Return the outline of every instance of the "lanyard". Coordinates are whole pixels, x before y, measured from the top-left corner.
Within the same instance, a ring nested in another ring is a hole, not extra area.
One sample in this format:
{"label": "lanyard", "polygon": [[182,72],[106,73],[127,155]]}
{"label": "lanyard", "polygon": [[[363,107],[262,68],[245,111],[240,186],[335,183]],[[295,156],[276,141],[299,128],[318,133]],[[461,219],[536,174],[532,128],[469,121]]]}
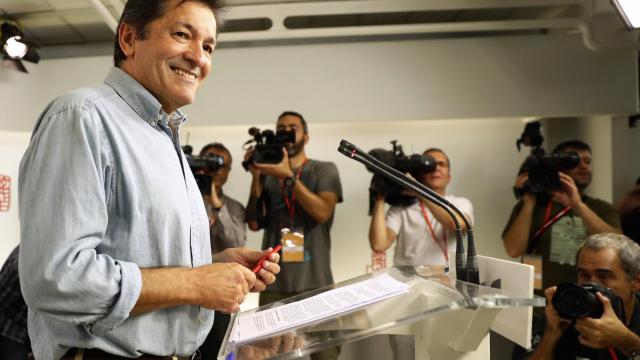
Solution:
{"label": "lanyard", "polygon": [[[281,183],[281,191],[283,196],[283,200],[288,211],[290,218],[290,222],[292,228],[294,223],[296,196],[295,191],[291,190],[291,199],[287,196],[284,190],[284,186]],[[308,161],[306,158],[303,163],[299,168],[296,175],[296,181],[300,180],[302,172],[304,167]]]}
{"label": "lanyard", "polygon": [[447,263],[448,263],[448,259],[447,242],[447,235],[445,230],[443,228],[443,242],[439,241],[436,235],[425,208],[424,204],[421,201],[419,202],[422,214],[428,226],[430,232],[434,240],[439,246],[444,256]]}
{"label": "lanyard", "polygon": [[537,230],[533,236],[534,239],[538,237],[551,226],[559,220],[571,210],[570,206],[565,207],[552,217],[551,216],[552,203],[550,200],[547,205],[546,210],[544,221],[544,224]]}

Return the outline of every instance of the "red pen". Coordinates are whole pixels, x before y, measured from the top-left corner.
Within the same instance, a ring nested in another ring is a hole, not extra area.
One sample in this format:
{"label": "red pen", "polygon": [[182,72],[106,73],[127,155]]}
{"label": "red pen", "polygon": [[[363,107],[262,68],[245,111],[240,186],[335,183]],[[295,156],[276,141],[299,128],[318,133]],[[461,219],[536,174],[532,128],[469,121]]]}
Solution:
{"label": "red pen", "polygon": [[279,252],[282,246],[279,243],[272,251],[264,255],[255,266],[252,270],[253,273],[255,273],[259,272],[260,269],[262,269],[264,261],[266,261],[266,260],[271,254]]}

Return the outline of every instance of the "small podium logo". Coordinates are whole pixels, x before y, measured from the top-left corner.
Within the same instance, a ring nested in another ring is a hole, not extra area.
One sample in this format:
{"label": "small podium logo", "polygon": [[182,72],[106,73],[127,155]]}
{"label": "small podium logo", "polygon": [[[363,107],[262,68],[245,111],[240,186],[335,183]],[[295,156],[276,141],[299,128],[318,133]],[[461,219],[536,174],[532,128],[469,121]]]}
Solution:
{"label": "small podium logo", "polygon": [[0,174],[0,212],[6,212],[9,210],[11,203],[11,179],[9,176]]}

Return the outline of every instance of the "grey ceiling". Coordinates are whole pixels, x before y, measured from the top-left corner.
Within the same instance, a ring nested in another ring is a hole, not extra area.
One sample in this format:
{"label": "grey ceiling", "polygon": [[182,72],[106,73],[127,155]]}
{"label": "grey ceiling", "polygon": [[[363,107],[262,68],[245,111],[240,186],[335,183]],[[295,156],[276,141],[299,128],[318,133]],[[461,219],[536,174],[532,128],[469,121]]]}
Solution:
{"label": "grey ceiling", "polygon": [[[41,47],[61,45],[81,45],[110,42],[114,35],[90,0],[0,0],[0,17],[16,20],[21,24],[27,37]],[[427,11],[403,11],[369,14],[365,12],[348,14],[340,13],[325,15],[295,16],[285,20],[285,25],[288,29],[392,25],[401,24],[429,24],[449,22],[489,21],[560,18],[570,15],[574,15],[581,10],[574,6],[568,5],[566,1],[545,1],[548,5],[540,6],[541,1],[533,2],[539,4],[528,7],[517,6],[511,7],[500,6],[470,9],[462,9]],[[226,31],[233,32],[265,30],[271,26],[270,19],[266,18],[235,19],[228,24]],[[270,5],[282,3],[292,3],[309,4],[315,1],[303,0],[276,1],[272,0],[231,0],[227,2],[232,6],[261,5]],[[120,17],[113,5],[120,6],[124,0],[100,0],[115,18]],[[323,3],[332,4],[331,0]],[[334,5],[341,2],[337,0]]]}

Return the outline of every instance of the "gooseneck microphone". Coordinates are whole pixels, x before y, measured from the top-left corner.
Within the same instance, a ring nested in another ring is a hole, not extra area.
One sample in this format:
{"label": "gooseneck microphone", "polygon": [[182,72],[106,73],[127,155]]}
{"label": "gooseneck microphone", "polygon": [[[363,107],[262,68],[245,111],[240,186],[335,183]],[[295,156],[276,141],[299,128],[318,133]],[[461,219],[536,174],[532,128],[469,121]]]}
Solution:
{"label": "gooseneck microphone", "polygon": [[[473,236],[473,228],[470,222],[464,214],[455,206],[443,197],[427,187],[374,157],[360,149],[346,140],[341,140],[338,150],[342,154],[359,162],[366,166],[372,171],[388,178],[406,188],[412,190],[441,208],[452,218],[456,228],[456,276],[458,280],[465,281],[476,284],[479,284],[479,274],[474,241]],[[458,214],[465,224],[467,228],[468,244],[468,251],[465,265],[465,255],[462,231],[458,217],[454,213]]]}

